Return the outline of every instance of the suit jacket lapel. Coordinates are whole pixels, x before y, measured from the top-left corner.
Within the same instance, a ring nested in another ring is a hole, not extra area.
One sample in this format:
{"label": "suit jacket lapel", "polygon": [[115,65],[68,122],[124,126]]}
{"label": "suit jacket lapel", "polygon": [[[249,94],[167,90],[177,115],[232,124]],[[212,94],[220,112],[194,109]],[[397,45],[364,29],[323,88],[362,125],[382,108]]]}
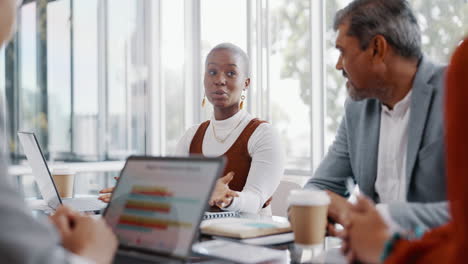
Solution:
{"label": "suit jacket lapel", "polygon": [[406,174],[406,189],[407,191],[412,178],[412,174],[420,147],[425,128],[434,88],[430,85],[428,83],[434,72],[434,66],[423,57],[421,61],[414,81],[412,90],[413,90],[411,97],[410,116],[408,127],[408,140]]}
{"label": "suit jacket lapel", "polygon": [[378,100],[371,100],[368,106],[368,113],[375,113],[373,114],[367,114],[366,113],[364,123],[362,138],[362,149],[362,156],[360,172],[362,179],[358,184],[364,194],[368,195],[370,197],[375,201],[376,199],[375,184],[377,173],[378,151],[380,132],[381,105]]}

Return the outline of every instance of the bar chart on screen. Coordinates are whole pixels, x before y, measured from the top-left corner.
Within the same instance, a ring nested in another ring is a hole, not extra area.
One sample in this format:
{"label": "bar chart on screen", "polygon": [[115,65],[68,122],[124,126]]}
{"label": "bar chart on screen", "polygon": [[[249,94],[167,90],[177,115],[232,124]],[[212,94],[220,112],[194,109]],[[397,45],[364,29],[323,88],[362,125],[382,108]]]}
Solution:
{"label": "bar chart on screen", "polygon": [[197,214],[190,209],[201,202],[199,198],[191,197],[187,189],[182,193],[178,194],[169,187],[163,186],[150,186],[134,185],[124,202],[122,214],[118,217],[116,228],[119,232],[121,238],[134,245],[141,246],[153,246],[155,236],[171,237],[173,240],[164,239],[164,242],[158,241],[158,248],[170,249],[176,246],[180,237],[189,237],[193,229],[193,221],[189,221]]}
{"label": "bar chart on screen", "polygon": [[141,159],[137,158],[128,162],[124,168],[104,215],[106,221],[113,230],[122,246],[142,248],[179,255],[183,255],[189,251],[205,209],[208,205],[207,201],[215,178],[220,171],[221,164],[219,159],[215,160],[205,159],[194,162],[190,159],[148,158]]}

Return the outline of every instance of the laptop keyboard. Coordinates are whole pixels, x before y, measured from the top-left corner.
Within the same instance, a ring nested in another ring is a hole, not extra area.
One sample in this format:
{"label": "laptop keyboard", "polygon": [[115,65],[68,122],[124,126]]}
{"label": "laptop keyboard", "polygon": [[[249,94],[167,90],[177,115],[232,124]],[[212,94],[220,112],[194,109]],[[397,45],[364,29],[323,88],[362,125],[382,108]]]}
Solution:
{"label": "laptop keyboard", "polygon": [[113,264],[138,263],[144,264],[157,263],[172,264],[176,264],[189,263],[186,261],[181,259],[173,258],[165,256],[158,255],[157,253],[145,253],[129,250],[118,249]]}
{"label": "laptop keyboard", "polygon": [[100,210],[106,207],[107,204],[106,204],[102,202],[96,198],[72,198],[74,199],[63,200],[63,203],[68,206],[78,211],[95,211]]}

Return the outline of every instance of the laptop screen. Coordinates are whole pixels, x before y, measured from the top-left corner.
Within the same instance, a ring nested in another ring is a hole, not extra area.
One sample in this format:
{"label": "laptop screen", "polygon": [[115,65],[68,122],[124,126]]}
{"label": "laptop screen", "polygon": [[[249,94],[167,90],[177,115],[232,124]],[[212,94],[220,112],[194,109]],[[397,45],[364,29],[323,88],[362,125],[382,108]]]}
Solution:
{"label": "laptop screen", "polygon": [[34,134],[27,132],[18,132],[18,136],[23,149],[35,177],[36,182],[43,198],[46,202],[51,208],[57,208],[61,203],[59,196],[52,179],[46,162],[44,158],[38,142]]}
{"label": "laptop screen", "polygon": [[120,178],[105,213],[105,218],[117,236],[121,246],[143,249],[178,257],[187,257],[191,252],[191,247],[213,186],[216,178],[221,174],[224,167],[223,158],[170,158],[148,157],[130,157],[121,173]]}

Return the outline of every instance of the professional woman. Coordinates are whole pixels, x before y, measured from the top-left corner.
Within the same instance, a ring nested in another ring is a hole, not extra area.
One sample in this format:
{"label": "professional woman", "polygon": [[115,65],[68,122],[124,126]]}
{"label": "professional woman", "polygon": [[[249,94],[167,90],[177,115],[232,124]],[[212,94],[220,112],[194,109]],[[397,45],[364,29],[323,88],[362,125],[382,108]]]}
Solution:
{"label": "professional woman", "polygon": [[[210,205],[229,211],[234,211],[254,213],[271,214],[269,205],[273,194],[278,186],[283,173],[284,159],[279,137],[272,125],[253,116],[243,109],[246,98],[246,92],[250,85],[250,68],[248,55],[241,49],[230,43],[222,43],[213,48],[206,57],[204,79],[205,95],[202,101],[202,107],[206,107],[207,101],[213,106],[213,114],[211,119],[189,128],[178,142],[175,155],[182,156],[193,154],[208,156],[226,156],[227,164],[222,178],[217,181],[213,194],[210,200]],[[107,201],[109,196],[102,196],[102,200]],[[106,189],[101,192],[110,191]]]}

